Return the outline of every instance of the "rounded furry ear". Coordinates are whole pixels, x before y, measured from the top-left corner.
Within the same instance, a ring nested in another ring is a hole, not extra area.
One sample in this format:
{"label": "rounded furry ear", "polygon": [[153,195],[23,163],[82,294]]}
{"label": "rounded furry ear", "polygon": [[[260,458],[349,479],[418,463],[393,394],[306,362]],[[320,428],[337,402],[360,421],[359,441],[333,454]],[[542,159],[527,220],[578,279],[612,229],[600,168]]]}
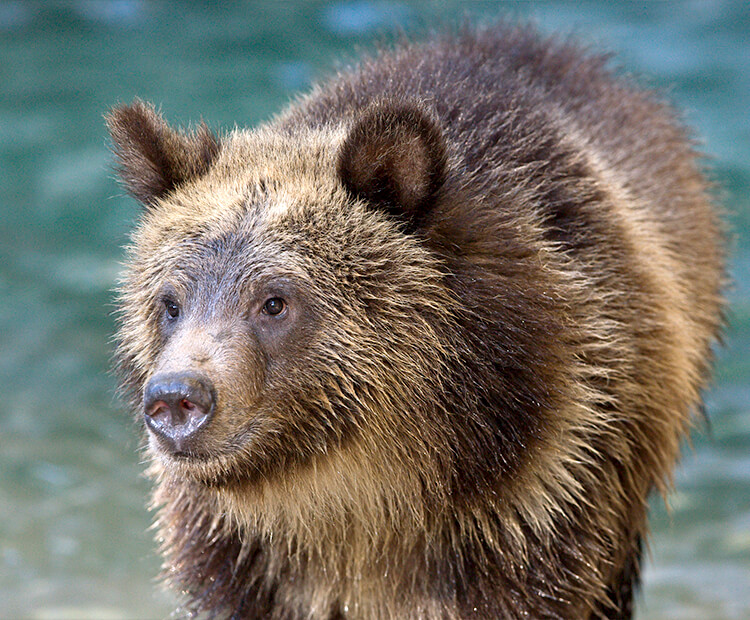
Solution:
{"label": "rounded furry ear", "polygon": [[155,109],[153,105],[137,99],[130,105],[125,105],[115,108],[105,117],[114,146],[114,152],[119,161],[119,174],[128,191],[145,206],[149,206],[187,180],[205,173],[219,151],[219,141],[203,122],[192,132],[172,129]]}
{"label": "rounded furry ear", "polygon": [[405,221],[409,228],[416,228],[423,217],[432,207],[445,178],[447,156],[443,135],[436,121],[417,103],[378,102],[365,109],[354,123],[339,153],[338,173],[346,188],[354,195],[377,205]]}

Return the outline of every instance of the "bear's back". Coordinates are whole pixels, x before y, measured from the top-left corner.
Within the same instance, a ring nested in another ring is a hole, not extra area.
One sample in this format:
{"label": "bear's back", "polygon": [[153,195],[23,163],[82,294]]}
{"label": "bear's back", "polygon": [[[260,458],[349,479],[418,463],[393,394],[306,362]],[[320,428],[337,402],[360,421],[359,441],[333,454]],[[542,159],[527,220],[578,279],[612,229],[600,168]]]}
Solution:
{"label": "bear's back", "polygon": [[[645,296],[637,305],[649,305],[645,297],[673,294],[669,304],[685,314],[675,319],[683,329],[701,332],[690,346],[697,354],[692,362],[699,366],[705,347],[705,332],[716,333],[724,262],[722,229],[690,137],[672,108],[654,93],[640,89],[632,80],[608,69],[608,56],[591,54],[565,39],[541,39],[533,28],[503,24],[483,30],[468,29],[457,35],[445,35],[425,44],[407,44],[369,59],[318,88],[287,111],[275,123],[290,132],[306,124],[314,127],[347,123],[375,101],[419,101],[434,112],[445,136],[450,160],[443,194],[481,200],[488,211],[520,211],[520,217],[539,223],[547,240],[560,244],[581,270],[621,271],[620,259],[634,263],[625,267]],[[434,209],[434,226],[446,228],[460,211],[450,199],[446,209]],[[622,284],[623,294],[632,294],[632,281]]]}

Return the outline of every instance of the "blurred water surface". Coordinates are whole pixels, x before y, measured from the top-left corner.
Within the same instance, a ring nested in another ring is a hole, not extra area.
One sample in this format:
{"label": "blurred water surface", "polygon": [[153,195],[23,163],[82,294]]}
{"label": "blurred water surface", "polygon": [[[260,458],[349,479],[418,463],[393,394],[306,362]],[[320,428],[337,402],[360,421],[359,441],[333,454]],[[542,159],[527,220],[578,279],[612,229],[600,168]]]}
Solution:
{"label": "blurred water surface", "polygon": [[109,107],[138,95],[161,105],[169,121],[185,124],[203,118],[215,129],[262,122],[317,79],[402,30],[412,34],[439,22],[488,21],[505,14],[533,18],[544,32],[573,32],[596,47],[612,49],[625,69],[642,75],[643,83],[665,90],[700,136],[735,232],[732,273],[735,280],[726,346],[720,350],[716,384],[707,397],[712,432],[699,428],[678,472],[670,513],[658,498],[653,503],[653,535],[639,618],[701,619],[750,618],[750,258],[750,13],[744,0],[655,3],[606,2],[524,3],[517,4],[436,2],[420,4],[394,1],[173,3],[123,0],[108,2],[0,2],[0,393],[5,401],[0,409],[0,618],[160,618],[169,614],[173,601],[153,584],[158,565],[145,508],[149,484],[141,478],[135,425],[114,396],[114,379],[107,373],[112,330],[112,291],[120,266],[121,250],[138,209],[114,181],[101,116]]}

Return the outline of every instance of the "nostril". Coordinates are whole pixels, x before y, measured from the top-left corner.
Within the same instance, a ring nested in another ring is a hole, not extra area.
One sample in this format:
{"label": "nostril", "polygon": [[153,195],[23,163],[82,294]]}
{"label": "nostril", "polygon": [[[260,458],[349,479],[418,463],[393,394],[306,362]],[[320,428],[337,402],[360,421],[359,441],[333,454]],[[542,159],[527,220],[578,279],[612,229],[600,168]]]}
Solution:
{"label": "nostril", "polygon": [[146,410],[146,414],[151,417],[156,417],[164,414],[169,412],[170,408],[168,404],[164,401],[160,400],[149,406]]}

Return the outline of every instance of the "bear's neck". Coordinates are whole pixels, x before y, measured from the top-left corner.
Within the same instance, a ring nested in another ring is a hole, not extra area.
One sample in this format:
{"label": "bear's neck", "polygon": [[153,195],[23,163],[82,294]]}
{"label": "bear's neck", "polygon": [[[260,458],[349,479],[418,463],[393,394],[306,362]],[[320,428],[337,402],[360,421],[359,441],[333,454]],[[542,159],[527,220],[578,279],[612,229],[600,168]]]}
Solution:
{"label": "bear's neck", "polygon": [[417,512],[404,515],[392,497],[378,511],[361,503],[356,508],[348,502],[329,502],[325,511],[320,505],[303,508],[290,497],[272,507],[269,489],[251,488],[218,489],[161,478],[155,490],[154,502],[158,507],[157,529],[166,559],[165,578],[189,595],[186,611],[219,608],[242,610],[242,617],[263,617],[266,611],[286,607],[290,616],[326,617],[351,614],[355,617],[402,617],[406,611],[399,606],[409,599],[410,614],[419,598],[424,617],[446,616],[444,606],[427,593],[426,574],[442,575],[455,583],[454,567],[444,561],[443,540],[433,539],[429,533],[436,524],[427,524]]}
{"label": "bear's neck", "polygon": [[361,510],[348,510],[335,514],[287,514],[263,515],[237,510],[238,497],[227,492],[185,485],[176,496],[173,482],[169,491],[157,489],[155,501],[165,497],[179,498],[161,506],[157,524],[167,560],[165,578],[188,595],[185,611],[199,612],[213,609],[242,610],[240,617],[264,617],[272,610],[285,609],[289,617],[341,617],[386,618],[409,617],[442,618],[459,616],[455,601],[467,598],[464,558],[479,556],[456,542],[460,534],[447,523],[421,521],[414,513],[396,522],[391,514],[389,527],[363,522]]}
{"label": "bear's neck", "polygon": [[[552,541],[535,541],[528,532],[507,530],[503,516],[486,508],[470,516],[447,510],[403,510],[392,496],[383,500],[384,509],[367,521],[364,516],[375,509],[341,501],[325,511],[319,506],[308,506],[306,511],[290,497],[285,510],[271,507],[262,489],[217,489],[191,483],[162,479],[156,488],[155,501],[160,506],[157,524],[167,562],[165,578],[189,595],[184,612],[222,609],[241,617],[267,617],[284,609],[285,617],[442,618],[475,616],[494,617],[549,616],[586,617],[575,597],[550,603],[554,608],[527,608],[529,598],[517,595],[528,588],[549,589],[556,576],[547,573],[552,554],[565,555],[571,563],[580,562],[578,543],[590,542],[573,540],[579,533],[561,533],[569,550]],[[591,571],[591,587],[603,577]]]}

